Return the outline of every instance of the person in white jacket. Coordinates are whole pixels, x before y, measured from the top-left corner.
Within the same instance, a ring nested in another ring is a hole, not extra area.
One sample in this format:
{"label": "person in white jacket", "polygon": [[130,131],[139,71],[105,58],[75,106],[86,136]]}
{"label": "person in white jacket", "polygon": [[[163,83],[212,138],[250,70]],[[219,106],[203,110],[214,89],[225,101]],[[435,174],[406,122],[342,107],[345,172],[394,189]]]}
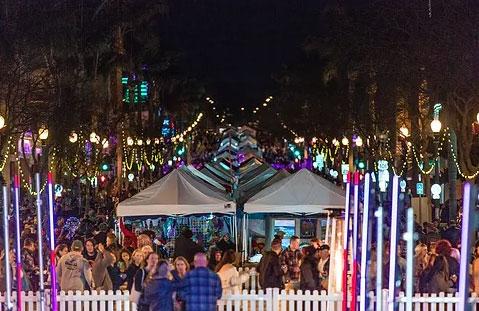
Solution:
{"label": "person in white jacket", "polygon": [[216,271],[221,280],[222,285],[223,293],[228,292],[237,292],[241,291],[241,285],[248,281],[249,276],[247,272],[239,273],[237,269],[233,264],[236,260],[236,253],[232,250],[227,250],[224,254],[222,259],[218,265]]}

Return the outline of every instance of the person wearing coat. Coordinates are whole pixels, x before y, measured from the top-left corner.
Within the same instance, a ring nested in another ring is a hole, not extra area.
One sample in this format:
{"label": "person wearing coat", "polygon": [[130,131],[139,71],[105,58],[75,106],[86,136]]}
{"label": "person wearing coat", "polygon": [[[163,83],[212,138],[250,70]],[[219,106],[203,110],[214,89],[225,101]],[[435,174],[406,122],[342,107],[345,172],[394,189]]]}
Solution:
{"label": "person wearing coat", "polygon": [[226,291],[233,292],[239,292],[241,289],[241,284],[242,284],[248,281],[249,275],[246,273],[239,273],[237,269],[233,264],[236,260],[236,253],[232,250],[228,250],[224,255],[222,259],[218,265],[216,271],[221,280],[223,292],[224,294]]}
{"label": "person wearing coat", "polygon": [[203,252],[202,248],[192,240],[193,232],[189,229],[187,227],[175,241],[174,259],[180,256],[186,258],[190,264],[193,262],[194,256],[198,253]]}
{"label": "person wearing coat", "polygon": [[144,290],[144,303],[149,306],[149,311],[173,311],[174,309],[173,298],[173,294],[176,290],[175,286],[175,282],[168,279],[170,271],[169,264],[166,260],[160,260],[157,265],[154,274],[146,280]]}
{"label": "person wearing coat", "polygon": [[311,291],[318,290],[320,286],[320,281],[318,267],[320,250],[315,248],[314,246],[310,246],[305,249],[306,256],[304,257],[300,267],[300,289],[304,291],[308,290]]}
{"label": "person wearing coat", "polygon": [[92,271],[95,289],[103,290],[107,291],[109,290],[113,290],[113,285],[108,272],[108,268],[113,264],[115,259],[109,251],[107,251],[102,243],[98,243],[98,253],[92,267]]}
{"label": "person wearing coat", "polygon": [[266,252],[262,258],[258,266],[259,276],[259,280],[260,284],[263,289],[270,288],[277,288],[282,289],[284,288],[283,281],[283,277],[285,270],[282,269],[280,256],[282,249],[281,244],[281,240],[277,239],[274,239],[271,244],[271,251]]}

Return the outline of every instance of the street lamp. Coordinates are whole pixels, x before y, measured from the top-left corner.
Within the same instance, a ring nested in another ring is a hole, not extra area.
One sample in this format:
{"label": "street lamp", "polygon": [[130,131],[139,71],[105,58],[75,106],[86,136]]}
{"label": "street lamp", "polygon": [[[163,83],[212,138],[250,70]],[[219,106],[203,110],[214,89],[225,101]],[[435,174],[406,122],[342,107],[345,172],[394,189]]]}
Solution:
{"label": "street lamp", "polygon": [[341,142],[342,142],[343,145],[346,146],[349,144],[349,141],[347,137],[343,137]]}
{"label": "street lamp", "polygon": [[[439,134],[441,130],[442,126],[442,125],[440,121],[441,120],[435,119],[431,122],[431,129],[434,135],[434,152],[435,166],[434,185],[437,189],[436,185],[440,186],[439,183],[439,171],[440,173],[439,164]],[[435,199],[433,197],[434,203],[434,214],[437,218],[437,213],[439,212],[440,204],[440,200],[439,198]]]}

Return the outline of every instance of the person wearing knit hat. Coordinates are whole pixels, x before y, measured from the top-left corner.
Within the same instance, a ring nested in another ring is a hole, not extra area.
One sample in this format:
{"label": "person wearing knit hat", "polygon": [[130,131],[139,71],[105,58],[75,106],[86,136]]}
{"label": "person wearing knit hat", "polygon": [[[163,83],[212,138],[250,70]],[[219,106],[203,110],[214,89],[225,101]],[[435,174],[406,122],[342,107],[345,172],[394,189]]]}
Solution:
{"label": "person wearing knit hat", "polygon": [[58,262],[56,270],[58,282],[62,291],[82,291],[92,289],[92,275],[90,266],[87,260],[83,258],[82,252],[83,250],[83,243],[78,240],[74,240],[71,246],[71,251],[65,255],[61,257],[60,261]]}

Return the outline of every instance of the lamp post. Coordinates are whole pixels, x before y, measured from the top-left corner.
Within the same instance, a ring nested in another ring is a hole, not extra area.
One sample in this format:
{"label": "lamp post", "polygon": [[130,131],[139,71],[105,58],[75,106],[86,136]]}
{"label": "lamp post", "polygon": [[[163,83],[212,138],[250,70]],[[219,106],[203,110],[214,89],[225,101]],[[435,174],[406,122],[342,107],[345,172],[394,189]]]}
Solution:
{"label": "lamp post", "polygon": [[[435,166],[434,185],[439,185],[439,134],[441,130],[442,126],[442,125],[440,121],[441,120],[435,119],[431,122],[431,129],[433,133],[434,137],[434,160]],[[436,217],[440,207],[439,205],[440,203],[440,199],[438,198],[434,198],[433,196],[434,204],[434,214],[433,212],[434,217]]]}

